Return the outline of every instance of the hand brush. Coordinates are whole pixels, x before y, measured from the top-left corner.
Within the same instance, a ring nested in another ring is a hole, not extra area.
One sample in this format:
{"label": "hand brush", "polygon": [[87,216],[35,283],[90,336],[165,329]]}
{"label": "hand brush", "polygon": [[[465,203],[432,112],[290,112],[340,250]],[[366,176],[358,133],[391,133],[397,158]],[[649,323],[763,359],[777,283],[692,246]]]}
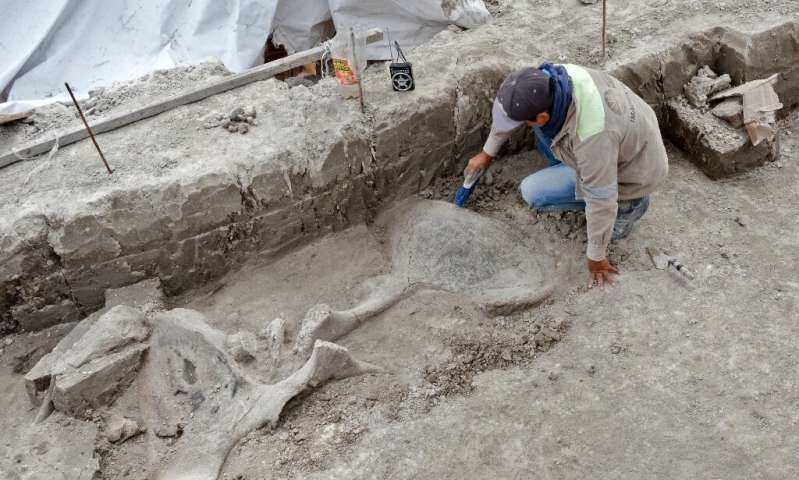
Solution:
{"label": "hand brush", "polygon": [[463,207],[467,202],[479,183],[479,179],[483,176],[484,170],[480,169],[466,174],[466,176],[463,185],[456,191],[454,202],[457,207]]}

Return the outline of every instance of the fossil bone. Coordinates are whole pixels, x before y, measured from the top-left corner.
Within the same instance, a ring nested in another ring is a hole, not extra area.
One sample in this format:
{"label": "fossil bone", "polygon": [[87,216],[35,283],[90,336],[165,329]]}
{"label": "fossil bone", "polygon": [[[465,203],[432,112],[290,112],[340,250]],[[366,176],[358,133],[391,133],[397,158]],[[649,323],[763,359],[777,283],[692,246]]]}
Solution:
{"label": "fossil bone", "polygon": [[326,305],[316,305],[309,310],[301,323],[295,346],[295,352],[305,356],[309,355],[316,340],[334,340],[348,334],[370,318],[386,310],[404,298],[421,289],[439,290],[463,295],[489,312],[499,314],[538,304],[551,294],[552,286],[544,282],[552,268],[552,261],[531,246],[532,241],[503,223],[441,201],[416,201],[410,204],[406,203],[386,215],[392,268],[389,274],[379,279],[378,285],[362,303],[351,309],[337,311]]}
{"label": "fossil bone", "polygon": [[378,367],[354,359],[344,347],[321,341],[315,343],[310,357],[304,365],[285,380],[273,385],[264,385],[248,378],[225,350],[225,334],[206,325],[203,315],[191,310],[176,309],[156,315],[149,362],[144,371],[147,388],[151,391],[146,397],[154,400],[150,414],[157,436],[179,436],[177,453],[153,478],[165,480],[215,480],[231,448],[247,433],[268,424],[274,425],[287,402],[306,388],[319,386],[328,380],[381,371]]}

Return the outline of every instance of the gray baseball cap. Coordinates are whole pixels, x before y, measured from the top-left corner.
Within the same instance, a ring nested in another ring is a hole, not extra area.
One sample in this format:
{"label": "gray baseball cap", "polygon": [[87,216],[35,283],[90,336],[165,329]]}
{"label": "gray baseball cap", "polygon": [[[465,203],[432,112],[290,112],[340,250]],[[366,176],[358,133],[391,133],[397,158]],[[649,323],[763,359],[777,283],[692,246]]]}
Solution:
{"label": "gray baseball cap", "polygon": [[497,94],[493,110],[494,120],[501,126],[502,130],[511,129],[526,121],[535,119],[538,114],[549,110],[552,104],[552,98],[550,90],[550,77],[538,68],[528,67],[513,72],[504,80]]}

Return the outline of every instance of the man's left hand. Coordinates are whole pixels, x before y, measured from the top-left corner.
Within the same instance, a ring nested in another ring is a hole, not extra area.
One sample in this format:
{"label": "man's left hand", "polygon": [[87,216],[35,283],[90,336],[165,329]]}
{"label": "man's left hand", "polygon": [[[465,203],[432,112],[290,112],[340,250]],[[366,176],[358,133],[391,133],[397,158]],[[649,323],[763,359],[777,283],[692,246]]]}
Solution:
{"label": "man's left hand", "polygon": [[617,268],[610,264],[607,259],[596,261],[589,258],[587,260],[587,265],[590,273],[589,288],[596,286],[602,286],[605,282],[609,283],[613,283],[613,279],[610,274],[619,274]]}

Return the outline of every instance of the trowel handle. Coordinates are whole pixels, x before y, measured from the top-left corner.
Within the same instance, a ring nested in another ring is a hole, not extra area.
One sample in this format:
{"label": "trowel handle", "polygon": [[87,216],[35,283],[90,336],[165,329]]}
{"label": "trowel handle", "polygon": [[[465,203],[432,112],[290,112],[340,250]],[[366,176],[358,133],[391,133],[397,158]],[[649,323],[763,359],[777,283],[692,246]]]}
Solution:
{"label": "trowel handle", "polygon": [[693,281],[694,277],[693,273],[688,270],[683,264],[677,260],[676,259],[671,261],[671,263],[678,272],[687,278]]}
{"label": "trowel handle", "polygon": [[484,169],[479,169],[466,174],[464,180],[463,187],[468,189],[473,187],[476,182],[482,177],[485,171]]}

